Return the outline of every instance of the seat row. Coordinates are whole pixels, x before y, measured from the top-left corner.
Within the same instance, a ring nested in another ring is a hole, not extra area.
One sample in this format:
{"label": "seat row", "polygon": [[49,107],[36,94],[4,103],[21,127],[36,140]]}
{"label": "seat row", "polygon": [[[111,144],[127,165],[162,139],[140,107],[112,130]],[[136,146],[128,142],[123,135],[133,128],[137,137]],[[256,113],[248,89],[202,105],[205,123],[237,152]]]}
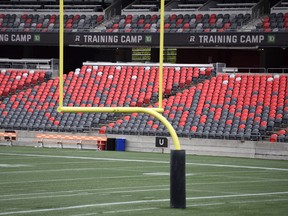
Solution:
{"label": "seat row", "polygon": [[[27,31],[31,32],[59,31],[59,15],[52,14],[29,14],[23,13],[25,14],[0,14],[0,27],[1,31]],[[63,27],[67,30],[75,29],[80,30],[88,30],[97,26],[103,21],[104,17],[103,15],[93,15],[77,14],[75,15],[64,15],[64,22],[65,26]]]}
{"label": "seat row", "polygon": [[288,142],[288,128],[284,128],[286,129],[282,129],[277,132],[278,133],[273,133],[270,137],[270,142]]}
{"label": "seat row", "polygon": [[[171,32],[189,31],[202,30],[209,31],[213,30],[222,31],[228,31],[235,30],[241,27],[249,22],[251,18],[251,14],[210,14],[173,14],[171,15],[166,15],[164,19],[165,25],[164,27],[166,31]],[[127,32],[138,32],[140,31],[155,32],[159,31],[160,25],[160,16],[155,14],[153,15],[122,15],[113,19],[112,22],[106,23],[106,31],[111,32],[116,32],[120,31]]]}

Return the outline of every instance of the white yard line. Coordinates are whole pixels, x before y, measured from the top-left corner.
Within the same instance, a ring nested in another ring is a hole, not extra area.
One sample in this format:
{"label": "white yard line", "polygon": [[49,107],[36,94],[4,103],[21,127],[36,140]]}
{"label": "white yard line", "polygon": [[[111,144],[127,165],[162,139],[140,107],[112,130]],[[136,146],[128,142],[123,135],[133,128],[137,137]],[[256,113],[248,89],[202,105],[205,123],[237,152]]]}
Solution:
{"label": "white yard line", "polygon": [[220,202],[222,203],[218,202],[216,203],[203,203],[188,205],[185,206],[188,207],[196,207],[207,206],[222,205],[227,204],[227,201],[226,203],[224,202]]}
{"label": "white yard line", "polygon": [[13,194],[1,195],[1,197],[12,197],[17,196],[15,197],[24,196],[31,196],[36,195],[34,196],[41,195],[49,195],[65,193],[74,193],[85,192],[98,191],[98,193],[102,191],[104,191],[107,193],[111,192],[109,191],[123,190],[127,191],[127,189],[129,190],[142,188],[142,189],[146,188],[151,189],[155,188],[159,188],[164,187],[162,188],[167,188],[170,186],[168,185],[154,185],[152,186],[140,186],[124,187],[104,188],[84,190],[72,190],[66,191],[48,192],[28,193],[24,194]]}
{"label": "white yard line", "polygon": [[[13,194],[1,195],[0,201],[16,200],[27,199],[34,199],[45,198],[77,196],[90,195],[95,194],[91,191],[97,191],[96,195],[97,194],[101,194],[101,191],[105,192],[105,194],[118,193],[122,193],[131,191],[132,192],[141,192],[159,190],[168,190],[169,185],[157,185],[153,186],[139,186],[131,187],[109,188],[96,189],[82,190],[74,190],[66,191],[48,192],[32,193],[22,194]],[[241,181],[235,181],[213,182],[186,183],[186,186],[204,185],[208,185],[231,184],[237,184],[258,183],[281,182],[287,182],[288,179],[269,179],[267,180],[263,180]],[[121,176],[107,177],[103,177],[100,179],[123,178],[143,178],[142,174],[137,176]],[[95,179],[95,178],[79,178],[75,179],[62,179],[56,180],[61,182],[69,180],[72,181]],[[138,190],[133,190],[134,187]],[[25,183],[23,180],[21,184]],[[9,184],[15,184],[14,182]],[[157,187],[158,189],[152,189]],[[159,189],[161,187],[164,189]],[[186,189],[189,191],[189,188]]]}
{"label": "white yard line", "polygon": [[32,165],[26,164],[0,164],[0,168],[12,168],[27,167],[32,167]]}
{"label": "white yard line", "polygon": [[[57,172],[61,172],[80,171],[99,170],[105,170],[120,171],[135,172],[139,172],[139,170],[136,170],[135,167],[127,167],[123,166],[124,167],[99,167],[91,168],[93,167],[87,168],[83,167],[81,168],[74,168],[56,169],[48,169],[42,170],[44,169],[30,170],[12,171],[10,171],[0,172],[0,176],[2,174],[17,174],[34,173],[38,173]],[[13,166],[9,167],[8,165],[4,168],[8,168],[26,167],[33,167],[31,166],[26,165],[20,166]],[[4,167],[5,166],[3,165],[2,167],[0,163],[0,168]],[[158,166],[154,166],[150,168],[154,168]],[[130,169],[133,168],[135,169]],[[147,168],[146,166],[145,168]]]}
{"label": "white yard line", "polygon": [[[42,180],[32,181],[23,181],[11,182],[13,181],[5,182],[0,182],[0,185],[6,185],[6,187],[10,185],[15,186],[15,184],[27,184],[44,183],[61,182],[74,181],[89,180],[110,179],[117,179],[138,178],[148,178],[151,176],[160,177],[164,175],[165,176],[169,176],[167,175],[169,174],[165,175],[150,173],[143,173],[143,175],[134,175],[126,176],[128,175],[123,176],[97,177],[83,178],[79,178],[59,179]],[[287,182],[288,180],[288,179],[272,179],[264,178],[244,177],[239,177],[227,176],[227,178],[233,178],[240,179],[238,178],[251,179],[258,179],[260,180],[246,181],[236,181],[214,182],[211,184],[224,184],[247,183],[276,182]],[[194,183],[190,185],[197,185],[210,184],[212,183],[206,182],[202,182],[204,183],[199,182],[201,183]],[[191,173],[189,174],[190,173],[186,174],[186,177],[193,176],[197,176],[197,174],[195,175]],[[221,175],[202,175],[205,176],[217,176],[222,177]],[[189,185],[191,184],[186,184]]]}
{"label": "white yard line", "polygon": [[[103,167],[87,168],[83,167],[81,168],[75,168],[57,169],[46,169],[28,170],[14,171],[10,171],[0,172],[0,176],[2,174],[18,174],[35,173],[39,173],[56,172],[68,172],[73,171],[71,172],[80,171],[99,170],[105,170],[120,171],[135,172],[139,172],[139,170],[127,169],[122,169],[121,167],[111,168],[113,167],[105,168],[107,167]],[[134,167],[129,167],[132,168]],[[1,165],[0,167],[1,169]],[[128,166],[127,168],[129,168]]]}
{"label": "white yard line", "polygon": [[[160,185],[158,186],[149,186],[148,189],[143,189],[148,187],[142,187],[144,188],[139,187],[138,186],[136,190],[132,190],[129,188],[124,188],[118,189],[118,190],[114,188],[110,189],[108,187],[105,191],[105,189],[100,189],[78,190],[68,191],[50,192],[35,193],[27,194],[17,194],[1,195],[0,201],[6,201],[32,199],[41,199],[52,198],[67,197],[84,196],[95,195],[93,194],[101,195],[105,194],[107,195],[121,193],[135,193],[139,192],[160,191],[164,191],[169,190],[169,185]],[[243,184],[252,183],[283,182],[287,182],[288,180],[288,179],[282,179],[284,180],[274,181],[269,180],[267,181],[248,181],[226,182],[219,182],[199,183],[187,184],[187,186],[200,185],[206,185],[227,184]],[[188,191],[197,191],[192,189],[193,190],[185,189]],[[163,188],[158,188],[160,187],[165,187]],[[202,190],[197,190],[200,191],[204,191]]]}
{"label": "white yard line", "polygon": [[2,216],[2,215],[21,214],[40,213],[46,212],[61,211],[68,210],[79,209],[95,207],[102,207],[109,206],[109,207],[117,205],[125,205],[136,204],[147,203],[160,202],[164,202],[168,201],[168,199],[164,199],[162,200],[144,200],[134,201],[122,202],[104,203],[90,204],[84,205],[72,206],[53,208],[42,209],[28,210],[19,211],[9,212],[1,212],[0,215]]}
{"label": "white yard line", "polygon": [[264,167],[248,166],[233,165],[219,164],[214,164],[198,163],[185,163],[188,165],[204,166],[219,167],[226,167],[233,168],[250,169],[255,169],[264,170],[281,171],[288,171],[288,168],[280,168]]}
{"label": "white yard line", "polygon": [[64,162],[46,162],[48,163],[44,162],[37,162],[37,165],[57,165],[55,166],[59,165],[63,165],[68,164],[66,165],[75,164],[86,164],[90,165],[95,163],[95,161],[84,161],[78,162],[80,161],[76,161],[72,160],[74,161]]}
{"label": "white yard line", "polygon": [[[13,156],[12,158],[12,156],[10,157],[3,155],[6,157],[1,157],[0,160],[1,161],[14,160],[12,161],[18,160],[22,160],[20,161],[25,160],[29,160],[31,159],[26,156],[21,157],[17,156]],[[2,154],[7,154],[5,153],[4,153]]]}
{"label": "white yard line", "polygon": [[288,201],[288,199],[270,199],[266,200],[257,200],[243,201],[238,201],[232,202],[230,203],[237,204],[244,204],[248,202],[251,203],[266,202],[275,202]]}
{"label": "white yard line", "polygon": [[190,205],[186,205],[186,207],[191,207],[208,206],[220,205],[235,204],[242,204],[255,203],[274,202],[288,201],[288,199],[269,199],[267,200],[254,200],[244,201],[240,201],[224,202],[210,203],[194,204]]}
{"label": "white yard line", "polygon": [[[154,176],[170,176],[170,172],[151,172],[147,173],[143,173],[143,175]],[[194,173],[186,173],[186,177],[189,176],[194,176]]]}
{"label": "white yard line", "polygon": [[168,172],[150,172],[148,173],[143,173],[143,175],[154,176],[170,176],[170,173]]}
{"label": "white yard line", "polygon": [[219,174],[229,174],[238,173],[236,174],[241,173],[266,173],[269,171],[265,170],[256,170],[258,171],[252,170],[239,170],[235,171],[221,171],[217,172],[219,171],[214,172],[216,171],[212,171],[204,172],[206,171],[200,172],[193,172],[193,175],[198,176],[205,176],[203,177]]}
{"label": "white yard line", "polygon": [[72,171],[72,172],[77,171],[82,171],[97,170],[101,170],[106,168],[102,168],[98,167],[100,168],[79,168],[63,169],[49,169],[51,170],[47,169],[43,170],[44,169],[40,170],[28,170],[14,171],[10,171],[0,172],[0,176],[2,174],[24,174],[35,173],[39,173],[56,172],[60,172],[69,171],[67,172]]}
{"label": "white yard line", "polygon": [[[49,155],[29,154],[9,153],[0,153],[0,155],[7,155],[20,156],[33,157],[52,158],[59,158],[88,160],[93,160],[108,161],[112,161],[131,162],[150,163],[166,164],[170,164],[170,161],[165,161],[149,160],[129,159],[106,158],[97,158],[89,157],[69,156],[63,156]],[[204,166],[217,167],[237,168],[244,169],[254,169],[263,170],[282,171],[288,171],[288,168],[279,168],[267,167],[247,166],[234,165],[224,164],[217,164],[197,163],[191,163],[187,162],[186,165]]]}
{"label": "white yard line", "polygon": [[246,194],[223,195],[215,196],[207,196],[199,197],[195,197],[185,198],[188,200],[195,200],[212,199],[216,199],[227,198],[244,197],[248,197],[263,196],[267,196],[280,195],[284,195],[288,194],[288,191],[284,191],[286,192],[276,192],[262,193]]}
{"label": "white yard line", "polygon": [[[106,177],[97,177],[83,178],[79,178],[59,179],[42,180],[32,181],[19,181],[15,182],[11,181],[7,182],[0,182],[0,185],[22,184],[33,183],[43,183],[56,182],[71,181],[88,180],[99,179],[103,179],[126,178],[145,178],[141,175],[126,176],[128,175],[124,176]],[[185,175],[188,176],[194,176],[198,177],[201,176],[208,177],[217,176],[221,177],[223,176],[225,177],[238,178],[239,180],[240,176],[232,177],[232,175],[215,175],[214,174],[214,173],[218,173],[221,174],[222,172],[209,172],[210,173],[214,175],[211,175],[207,174],[206,175],[204,171],[203,173],[189,173]],[[232,171],[230,172],[224,172],[223,173],[224,174],[243,173],[247,173],[251,172],[255,173],[255,172],[259,173],[260,172],[267,172],[265,171]],[[272,181],[288,181],[288,179],[274,179],[268,179]],[[253,177],[243,177],[243,176],[240,178],[249,178],[256,179]],[[258,179],[262,179],[269,180],[267,179],[269,178],[256,178]],[[153,173],[150,175],[156,176],[159,176],[155,174]],[[143,175],[149,175],[148,173],[143,173]],[[161,176],[160,174],[158,175]]]}
{"label": "white yard line", "polygon": [[34,157],[51,158],[56,158],[73,159],[90,160],[110,161],[114,161],[129,162],[133,162],[150,163],[157,163],[164,164],[168,164],[171,162],[166,161],[148,160],[130,159],[126,159],[108,158],[99,158],[89,157],[71,156],[66,156],[48,155],[31,154],[27,154],[9,153],[0,153],[0,155],[8,155],[19,156]]}
{"label": "white yard line", "polygon": [[72,216],[88,216],[97,215],[99,213],[86,213],[88,214],[83,214],[71,215]]}
{"label": "white yard line", "polygon": [[[274,178],[258,177],[252,176],[254,175],[250,176],[246,176],[242,175],[241,176],[237,175],[233,175],[233,173],[227,173],[226,175],[222,175],[216,174],[217,175],[212,174],[208,174],[198,175],[193,173],[192,175],[187,175],[186,173],[186,177],[192,176],[192,180],[194,176],[195,177],[219,177],[229,179],[244,179],[242,180],[246,179],[263,180],[267,181],[270,180],[274,181],[276,179]],[[257,176],[258,174],[260,172],[257,172]],[[244,173],[246,173],[245,171]],[[248,171],[247,173],[249,173]],[[271,177],[273,177],[272,175]],[[279,180],[278,178],[277,180]]]}
{"label": "white yard line", "polygon": [[[95,207],[99,207],[123,205],[141,204],[146,203],[151,203],[166,202],[171,201],[168,199],[159,199],[155,200],[141,200],[135,201],[117,202],[103,203],[91,204],[72,206],[54,208],[40,209],[17,211],[5,212],[1,212],[0,215],[23,214],[37,213],[50,212],[60,211],[76,209],[90,208]],[[197,200],[218,199],[232,198],[243,197],[248,197],[265,196],[284,195],[288,194],[288,191],[284,192],[275,192],[265,193],[245,194],[226,195],[214,196],[193,197],[189,197],[185,199],[187,200]]]}
{"label": "white yard line", "polygon": [[243,181],[231,181],[215,182],[216,181],[212,182],[203,182],[187,184],[185,185],[210,185],[225,184],[229,185],[230,184],[239,184],[256,183],[261,183],[278,182],[287,182],[288,180],[288,179],[270,179],[268,180],[259,180]]}
{"label": "white yard line", "polygon": [[[32,181],[28,181],[10,182],[0,182],[0,185],[13,185],[15,188],[15,184],[24,184],[29,183],[27,184],[36,183],[44,183],[55,182],[72,181],[90,180],[107,179],[115,179],[136,178],[145,178],[141,175],[132,175],[130,176],[127,175],[123,176],[116,176],[98,177],[82,178],[78,178],[60,179],[42,180]],[[150,178],[147,176],[146,178]]]}
{"label": "white yard line", "polygon": [[150,189],[141,189],[133,190],[115,191],[111,191],[103,193],[95,192],[88,191],[75,193],[73,194],[69,194],[51,195],[33,196],[27,196],[21,197],[17,196],[12,198],[0,198],[0,201],[9,201],[13,200],[14,201],[19,200],[38,199],[46,199],[53,198],[66,197],[85,196],[98,195],[98,196],[115,194],[132,193],[146,192],[161,191],[165,191],[169,190],[168,186],[167,188],[155,189],[156,188]]}
{"label": "white yard line", "polygon": [[122,210],[114,211],[110,211],[102,212],[105,214],[109,214],[122,213],[133,212],[140,211],[155,210],[160,208],[142,208],[140,209],[136,209]]}

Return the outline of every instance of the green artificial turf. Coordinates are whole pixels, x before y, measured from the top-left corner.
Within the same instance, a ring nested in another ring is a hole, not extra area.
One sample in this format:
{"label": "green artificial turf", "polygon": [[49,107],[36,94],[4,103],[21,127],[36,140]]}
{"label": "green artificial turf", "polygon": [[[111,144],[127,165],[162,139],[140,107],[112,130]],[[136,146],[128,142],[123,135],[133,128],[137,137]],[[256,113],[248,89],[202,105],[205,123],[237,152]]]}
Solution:
{"label": "green artificial turf", "polygon": [[239,158],[196,156],[186,154],[186,187],[187,209],[170,209],[170,181],[169,177],[170,165],[170,154],[95,151],[20,147],[1,147],[0,149],[0,215],[56,215],[67,216],[110,215],[164,216],[169,215],[222,216],[275,215],[280,216],[288,215],[288,161],[247,159]]}

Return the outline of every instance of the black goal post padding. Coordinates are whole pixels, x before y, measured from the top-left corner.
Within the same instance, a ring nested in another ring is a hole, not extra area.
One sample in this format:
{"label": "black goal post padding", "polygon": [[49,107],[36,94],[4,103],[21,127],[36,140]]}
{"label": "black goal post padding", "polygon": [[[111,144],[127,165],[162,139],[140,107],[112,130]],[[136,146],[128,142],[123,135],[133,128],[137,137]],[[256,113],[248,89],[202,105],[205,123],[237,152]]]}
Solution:
{"label": "black goal post padding", "polygon": [[185,158],[185,150],[171,150],[170,169],[170,207],[173,208],[186,208],[186,183]]}

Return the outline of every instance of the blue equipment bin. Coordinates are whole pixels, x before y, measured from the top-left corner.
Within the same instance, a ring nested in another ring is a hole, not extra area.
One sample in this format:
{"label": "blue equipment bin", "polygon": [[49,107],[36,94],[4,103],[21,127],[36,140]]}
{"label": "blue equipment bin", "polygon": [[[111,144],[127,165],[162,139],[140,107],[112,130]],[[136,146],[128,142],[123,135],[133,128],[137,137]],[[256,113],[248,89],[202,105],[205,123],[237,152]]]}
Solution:
{"label": "blue equipment bin", "polygon": [[116,151],[125,151],[126,143],[126,139],[124,138],[116,138]]}

